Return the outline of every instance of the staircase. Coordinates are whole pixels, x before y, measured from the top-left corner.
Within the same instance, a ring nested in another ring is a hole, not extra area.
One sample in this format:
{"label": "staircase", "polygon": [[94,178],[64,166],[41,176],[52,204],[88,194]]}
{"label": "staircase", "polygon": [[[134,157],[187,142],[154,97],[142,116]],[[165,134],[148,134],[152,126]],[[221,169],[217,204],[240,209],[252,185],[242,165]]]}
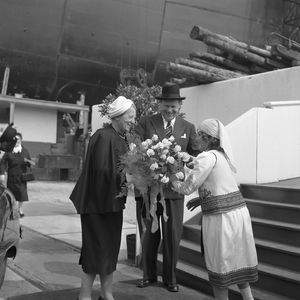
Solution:
{"label": "staircase", "polygon": [[[251,217],[259,263],[259,280],[251,285],[253,295],[256,300],[300,300],[300,180],[298,188],[283,187],[270,185],[259,185],[241,184],[241,191],[246,201]],[[176,273],[178,283],[200,291],[208,295],[213,296],[213,292],[211,286],[208,281],[208,276],[206,271],[204,258],[201,254],[200,243],[200,216],[198,215],[184,224]],[[229,288],[229,300],[243,300],[236,285]],[[158,261],[158,266],[160,274],[162,274],[162,254],[159,254]]]}

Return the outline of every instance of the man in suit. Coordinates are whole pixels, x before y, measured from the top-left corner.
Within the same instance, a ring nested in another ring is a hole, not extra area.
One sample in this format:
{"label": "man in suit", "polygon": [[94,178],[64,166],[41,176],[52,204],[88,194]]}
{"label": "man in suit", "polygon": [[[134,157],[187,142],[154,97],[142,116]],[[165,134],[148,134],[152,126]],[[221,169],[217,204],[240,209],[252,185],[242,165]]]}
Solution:
{"label": "man in suit", "polygon": [[[179,91],[179,85],[163,85],[161,97],[156,97],[160,103],[160,113],[142,117],[136,127],[136,131],[143,140],[151,139],[154,134],[158,136],[160,140],[173,135],[177,144],[181,146],[182,151],[185,151],[192,155],[197,155],[195,126],[182,118],[178,116],[182,103],[185,98],[180,96]],[[164,195],[166,202],[166,213],[168,217],[167,223],[162,219],[163,271],[163,281],[169,292],[178,292],[179,288],[175,276],[175,272],[179,251],[179,246],[183,225],[184,196],[175,192],[170,189],[164,189]],[[146,219],[145,210],[142,199],[137,202],[137,210],[141,209],[141,214],[146,227],[146,231],[142,243],[142,256],[143,278],[136,287],[143,288],[157,282],[157,254],[161,239],[161,232],[160,228],[154,233],[151,232],[152,220]],[[158,202],[156,213],[159,221],[162,214],[162,205]]]}

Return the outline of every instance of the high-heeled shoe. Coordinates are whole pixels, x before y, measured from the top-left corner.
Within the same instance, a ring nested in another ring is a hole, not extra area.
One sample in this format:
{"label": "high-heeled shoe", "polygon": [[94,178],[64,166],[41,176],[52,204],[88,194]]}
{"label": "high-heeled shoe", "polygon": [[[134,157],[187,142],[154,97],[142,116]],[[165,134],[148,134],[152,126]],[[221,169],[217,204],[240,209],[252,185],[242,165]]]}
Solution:
{"label": "high-heeled shoe", "polygon": [[22,218],[26,215],[24,213],[20,213],[20,218]]}

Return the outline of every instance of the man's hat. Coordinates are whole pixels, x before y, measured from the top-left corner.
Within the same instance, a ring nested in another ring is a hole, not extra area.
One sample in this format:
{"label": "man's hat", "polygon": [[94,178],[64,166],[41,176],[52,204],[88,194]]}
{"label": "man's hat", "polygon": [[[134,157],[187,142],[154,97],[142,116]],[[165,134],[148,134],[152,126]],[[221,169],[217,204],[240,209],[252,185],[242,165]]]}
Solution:
{"label": "man's hat", "polygon": [[179,93],[179,86],[175,84],[171,84],[173,85],[167,85],[163,86],[162,91],[162,92],[161,96],[157,97],[156,98],[156,99],[163,100],[183,100],[187,98],[185,97],[181,97]]}

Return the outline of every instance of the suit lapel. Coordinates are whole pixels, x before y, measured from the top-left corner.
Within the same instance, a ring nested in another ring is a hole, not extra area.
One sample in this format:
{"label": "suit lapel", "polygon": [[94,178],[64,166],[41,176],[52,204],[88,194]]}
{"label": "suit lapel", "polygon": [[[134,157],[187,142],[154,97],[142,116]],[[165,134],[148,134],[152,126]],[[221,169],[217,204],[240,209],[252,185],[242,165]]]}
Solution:
{"label": "suit lapel", "polygon": [[165,133],[163,120],[161,114],[156,114],[158,115],[154,115],[151,121],[153,127],[160,140],[163,140],[165,137]]}
{"label": "suit lapel", "polygon": [[183,123],[181,118],[177,116],[175,122],[174,126],[173,135],[175,139],[176,142],[178,142],[183,134],[184,134],[185,127],[184,123]]}

